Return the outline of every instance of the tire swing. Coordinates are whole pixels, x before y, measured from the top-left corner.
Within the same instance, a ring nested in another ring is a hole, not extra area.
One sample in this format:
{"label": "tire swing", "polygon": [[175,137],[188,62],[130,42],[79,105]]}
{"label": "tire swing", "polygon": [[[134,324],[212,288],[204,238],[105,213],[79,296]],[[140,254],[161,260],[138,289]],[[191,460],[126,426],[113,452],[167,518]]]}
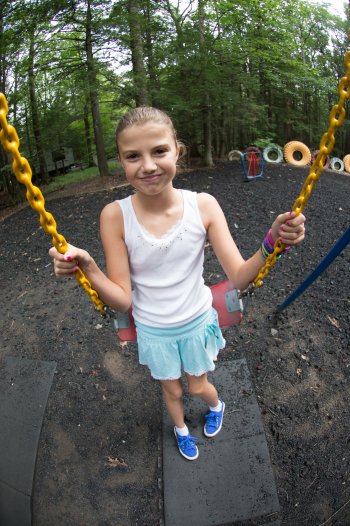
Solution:
{"label": "tire swing", "polygon": [[333,171],[340,172],[344,171],[344,164],[342,160],[340,158],[336,157],[332,157],[330,163],[330,167]]}
{"label": "tire swing", "polygon": [[311,160],[311,153],[308,147],[304,143],[297,141],[289,141],[284,147],[284,157],[287,163],[297,166],[301,167],[310,164]]}
{"label": "tire swing", "polygon": [[[311,162],[315,162],[314,161],[319,153],[319,150],[316,150],[312,152],[311,158]],[[324,164],[323,168],[328,168],[330,164],[330,156],[327,156],[325,160],[325,164]],[[349,157],[349,162],[350,160],[350,155]]]}
{"label": "tire swing", "polygon": [[346,172],[350,173],[350,154],[346,154],[348,155],[345,155],[343,159],[344,167]]}
{"label": "tire swing", "polygon": [[227,156],[230,161],[236,160],[240,160],[242,156],[242,152],[238,150],[233,150],[229,152]]}
{"label": "tire swing", "polygon": [[282,162],[283,158],[283,154],[282,149],[279,145],[271,144],[263,149],[263,157],[266,162],[273,163],[278,163]]}

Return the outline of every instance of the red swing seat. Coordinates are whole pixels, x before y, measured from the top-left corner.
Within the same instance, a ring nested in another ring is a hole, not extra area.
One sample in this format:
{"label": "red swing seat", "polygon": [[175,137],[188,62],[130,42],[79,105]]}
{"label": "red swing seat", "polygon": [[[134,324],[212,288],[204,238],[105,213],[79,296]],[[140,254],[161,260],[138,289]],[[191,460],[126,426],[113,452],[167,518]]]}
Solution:
{"label": "red swing seat", "polygon": [[[243,306],[242,301],[238,296],[238,292],[230,281],[226,280],[210,287],[213,298],[213,306],[216,310],[218,314],[219,324],[221,328],[238,325],[241,323],[243,316]],[[122,341],[136,341],[137,337],[136,330],[132,313],[132,306],[126,313],[116,313],[116,316],[113,320],[113,325],[117,333],[118,338]]]}

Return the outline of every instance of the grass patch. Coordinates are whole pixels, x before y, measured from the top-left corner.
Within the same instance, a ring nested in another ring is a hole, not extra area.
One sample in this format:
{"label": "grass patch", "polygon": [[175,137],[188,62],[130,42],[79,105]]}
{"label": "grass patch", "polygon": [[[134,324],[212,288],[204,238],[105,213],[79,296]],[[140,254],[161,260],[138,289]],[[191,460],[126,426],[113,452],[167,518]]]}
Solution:
{"label": "grass patch", "polygon": [[[46,185],[42,189],[43,193],[47,194],[51,192],[55,191],[70,184],[83,181],[92,179],[99,176],[99,170],[97,166],[94,166],[80,170],[72,171],[55,177]],[[121,168],[121,165],[115,160],[111,160],[113,161],[108,161],[108,167],[111,172]]]}

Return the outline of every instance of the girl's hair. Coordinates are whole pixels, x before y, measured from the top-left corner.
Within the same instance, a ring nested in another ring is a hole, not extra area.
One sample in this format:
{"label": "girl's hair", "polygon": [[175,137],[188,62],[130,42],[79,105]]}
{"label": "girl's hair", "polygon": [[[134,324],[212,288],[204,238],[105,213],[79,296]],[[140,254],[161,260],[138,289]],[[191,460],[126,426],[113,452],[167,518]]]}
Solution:
{"label": "girl's hair", "polygon": [[180,149],[180,158],[184,155],[186,151],[184,144],[178,141],[176,131],[171,118],[163,111],[153,107],[141,106],[133,109],[126,113],[120,120],[116,130],[116,141],[118,146],[118,137],[124,129],[134,125],[142,125],[150,121],[168,126],[174,138],[175,143]]}

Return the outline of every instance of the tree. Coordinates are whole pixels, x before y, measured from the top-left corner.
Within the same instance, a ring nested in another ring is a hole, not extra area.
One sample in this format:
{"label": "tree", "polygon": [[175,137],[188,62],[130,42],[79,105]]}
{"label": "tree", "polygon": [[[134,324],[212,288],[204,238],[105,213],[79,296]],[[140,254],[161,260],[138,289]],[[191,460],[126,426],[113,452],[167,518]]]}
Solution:
{"label": "tree", "polygon": [[202,89],[202,111],[203,127],[204,149],[204,153],[203,157],[205,166],[213,166],[212,149],[212,126],[210,96],[207,76],[208,56],[205,34],[205,19],[204,0],[198,0],[198,18],[199,40],[199,61],[201,69],[201,76],[200,80]]}
{"label": "tree", "polygon": [[89,86],[89,92],[92,115],[97,158],[100,175],[105,176],[110,175],[109,171],[104,147],[103,134],[101,123],[97,91],[97,78],[93,54],[92,37],[92,19],[91,0],[87,0],[85,35],[85,43],[86,57],[87,75]]}
{"label": "tree", "polygon": [[146,70],[144,64],[143,39],[141,24],[141,8],[139,0],[128,0],[128,15],[130,35],[130,45],[133,69],[134,93],[135,102],[137,106],[144,106],[149,104],[149,98],[147,84],[147,79]]}
{"label": "tree", "polygon": [[[231,149],[242,149],[254,143],[267,144],[272,141],[282,145],[290,139],[300,139],[314,149],[328,125],[328,114],[337,97],[336,84],[344,71],[343,58],[346,41],[346,23],[331,15],[323,8],[302,0],[237,0],[185,0],[178,2],[167,0],[22,0],[14,2],[3,0],[0,5],[0,88],[6,90],[11,110],[24,150],[35,156],[37,151],[56,148],[62,145],[73,146],[78,157],[91,164],[96,150],[101,175],[107,173],[107,152],[114,152],[113,130],[121,114],[132,105],[152,104],[165,110],[172,116],[180,138],[189,148],[191,154],[211,166],[214,158],[223,156]],[[338,133],[336,148],[340,151],[349,147],[346,123]]]}
{"label": "tree", "polygon": [[28,77],[29,95],[31,114],[34,136],[37,158],[38,156],[40,170],[41,180],[44,183],[48,183],[49,177],[44,151],[42,138],[40,121],[35,80],[35,69],[34,65],[35,53],[35,35],[34,24],[28,26],[29,45],[28,62]]}

